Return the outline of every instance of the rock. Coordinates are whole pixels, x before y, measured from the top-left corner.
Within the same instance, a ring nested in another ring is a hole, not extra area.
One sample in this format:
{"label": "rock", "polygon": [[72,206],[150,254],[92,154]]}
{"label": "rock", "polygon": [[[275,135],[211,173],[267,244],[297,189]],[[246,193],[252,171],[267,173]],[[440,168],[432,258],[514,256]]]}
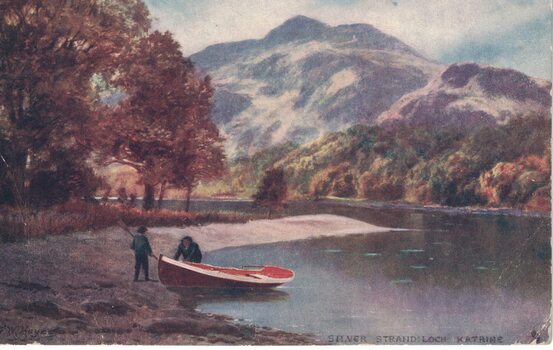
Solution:
{"label": "rock", "polygon": [[102,327],[95,330],[95,333],[104,333],[121,334],[130,333],[132,330],[128,328],[114,327]]}
{"label": "rock", "polygon": [[167,318],[165,319],[156,319],[152,320],[144,327],[147,332],[159,335],[175,333],[182,333],[186,334],[204,336],[208,334],[226,334],[240,337],[244,335],[242,331],[235,325],[217,322],[208,319],[199,321],[197,320],[173,318]]}
{"label": "rock", "polygon": [[37,291],[50,290],[49,286],[38,283],[32,282],[18,281],[17,285],[13,286],[16,288],[22,289],[30,291]]}
{"label": "rock", "polygon": [[21,281],[17,281],[17,283],[1,283],[9,287],[30,291],[40,291],[49,290],[50,288],[49,286],[43,285],[38,283]]}
{"label": "rock", "polygon": [[210,338],[208,338],[208,342],[212,344],[218,344],[216,343],[225,344],[236,344],[236,342],[234,339],[230,339],[217,336],[216,337]]}
{"label": "rock", "polygon": [[95,283],[101,288],[114,288],[115,286],[116,285],[112,282],[108,281],[96,281]]}
{"label": "rock", "polygon": [[169,318],[167,319],[155,319],[148,322],[144,328],[147,332],[157,334],[159,335],[164,334],[179,333],[194,334],[198,334],[197,323],[189,320],[184,320],[173,318]]}
{"label": "rock", "polygon": [[80,285],[76,285],[68,284],[69,285],[65,285],[64,288],[72,290],[86,289],[90,289],[93,290],[98,289],[95,285],[87,284]]}
{"label": "rock", "polygon": [[34,301],[29,303],[18,303],[15,308],[19,310],[50,318],[55,319],[60,319],[70,317],[77,318],[82,317],[76,313],[70,311],[60,307],[59,305],[51,301]]}
{"label": "rock", "polygon": [[144,305],[148,308],[152,310],[156,310],[160,307],[152,300],[152,298],[142,295],[132,293],[134,294],[129,294],[129,299],[134,301],[133,305],[134,304],[140,307],[144,306]]}
{"label": "rock", "polygon": [[51,331],[52,333],[63,334],[75,334],[80,331],[88,329],[89,325],[87,321],[77,318],[67,318],[59,321],[57,325]]}
{"label": "rock", "polygon": [[134,310],[130,305],[125,302],[118,299],[110,299],[108,300],[102,300],[85,302],[81,304],[83,310],[89,313],[99,312],[111,315],[115,315],[122,316],[127,314],[127,312]]}

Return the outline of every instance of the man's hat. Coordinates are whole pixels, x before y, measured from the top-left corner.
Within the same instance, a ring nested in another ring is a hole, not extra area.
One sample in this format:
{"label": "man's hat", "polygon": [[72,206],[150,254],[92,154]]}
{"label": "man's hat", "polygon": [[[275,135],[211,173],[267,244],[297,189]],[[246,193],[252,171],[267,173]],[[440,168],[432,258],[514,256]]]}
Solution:
{"label": "man's hat", "polygon": [[147,232],[147,228],[144,226],[140,226],[137,230],[138,233],[143,233]]}

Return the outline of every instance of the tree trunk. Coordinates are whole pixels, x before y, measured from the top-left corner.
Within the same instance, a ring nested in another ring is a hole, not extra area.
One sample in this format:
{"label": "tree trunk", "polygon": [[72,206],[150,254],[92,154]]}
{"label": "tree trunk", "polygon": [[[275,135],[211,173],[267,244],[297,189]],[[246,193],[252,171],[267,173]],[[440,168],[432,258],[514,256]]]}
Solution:
{"label": "tree trunk", "polygon": [[190,202],[192,187],[191,185],[188,185],[187,188],[186,202],[185,211],[188,212],[189,212],[190,208]]}
{"label": "tree trunk", "polygon": [[269,206],[268,211],[268,217],[266,218],[271,219],[272,213],[272,208],[273,207]]}
{"label": "tree trunk", "polygon": [[158,209],[161,209],[162,207],[162,202],[164,198],[164,194],[166,183],[166,181],[164,181],[161,183],[160,190],[158,198]]}
{"label": "tree trunk", "polygon": [[20,207],[26,206],[27,198],[27,172],[27,151],[18,151],[15,156],[13,163],[9,165],[10,177],[13,177],[13,186],[14,196],[16,204]]}
{"label": "tree trunk", "polygon": [[145,210],[149,210],[153,208],[155,200],[154,195],[154,186],[150,184],[145,184],[144,187],[143,208]]}

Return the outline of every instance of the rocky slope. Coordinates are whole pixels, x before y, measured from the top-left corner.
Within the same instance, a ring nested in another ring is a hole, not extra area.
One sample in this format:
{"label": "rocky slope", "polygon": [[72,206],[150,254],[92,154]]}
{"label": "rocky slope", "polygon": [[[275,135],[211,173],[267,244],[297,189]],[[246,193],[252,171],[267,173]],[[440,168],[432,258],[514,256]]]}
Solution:
{"label": "rocky slope", "polygon": [[423,87],[444,67],[428,60],[394,37],[389,36],[366,24],[343,25],[332,27],[307,17],[299,16],[287,21],[270,32],[263,39],[213,45],[190,57],[203,70],[211,75],[216,87],[215,104],[213,115],[214,120],[227,138],[226,150],[231,157],[239,155],[251,155],[257,150],[288,141],[301,143],[312,140],[329,131],[341,130],[355,124],[370,124],[404,94]]}
{"label": "rocky slope", "polygon": [[533,114],[548,114],[551,108],[551,82],[531,77],[514,70],[478,65],[474,63],[461,63],[451,65],[424,87],[413,92],[407,94],[398,101],[387,111],[378,117],[378,122],[382,124],[391,124],[400,122],[412,125],[426,124],[436,126],[448,126],[468,128],[484,125],[504,124],[514,116]]}

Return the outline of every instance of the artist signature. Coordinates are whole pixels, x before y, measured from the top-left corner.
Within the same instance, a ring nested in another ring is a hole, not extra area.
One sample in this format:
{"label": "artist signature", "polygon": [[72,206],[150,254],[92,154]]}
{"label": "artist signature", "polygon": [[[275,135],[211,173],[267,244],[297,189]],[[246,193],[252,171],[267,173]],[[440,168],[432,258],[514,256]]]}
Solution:
{"label": "artist signature", "polygon": [[35,339],[49,336],[49,331],[42,329],[37,329],[24,326],[20,326],[0,325],[0,337],[5,338],[11,339],[24,340]]}

